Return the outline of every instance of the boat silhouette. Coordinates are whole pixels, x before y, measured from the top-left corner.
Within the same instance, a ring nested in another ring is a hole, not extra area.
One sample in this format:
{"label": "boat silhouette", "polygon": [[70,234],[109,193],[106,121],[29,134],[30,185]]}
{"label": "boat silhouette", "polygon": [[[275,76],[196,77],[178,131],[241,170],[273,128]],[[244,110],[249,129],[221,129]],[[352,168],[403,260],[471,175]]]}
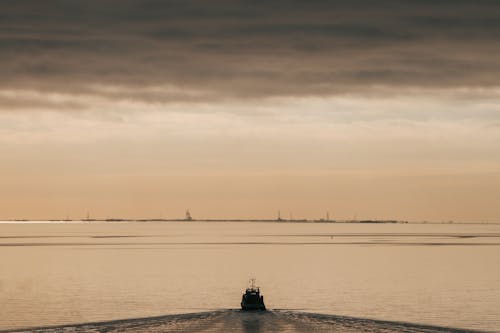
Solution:
{"label": "boat silhouette", "polygon": [[251,279],[249,287],[247,288],[245,292],[242,296],[241,306],[242,310],[266,310],[264,302],[264,297],[260,293],[259,287],[255,285],[255,279]]}

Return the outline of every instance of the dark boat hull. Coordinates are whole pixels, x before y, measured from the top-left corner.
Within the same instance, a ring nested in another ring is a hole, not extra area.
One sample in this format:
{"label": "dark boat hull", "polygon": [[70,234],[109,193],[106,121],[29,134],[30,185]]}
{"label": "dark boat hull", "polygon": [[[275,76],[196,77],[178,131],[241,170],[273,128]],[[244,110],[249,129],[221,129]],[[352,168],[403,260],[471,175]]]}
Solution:
{"label": "dark boat hull", "polygon": [[[241,306],[242,310],[266,310],[265,304],[264,303],[263,296],[260,296],[257,301],[248,301],[246,297],[244,295],[242,299]],[[252,300],[251,297],[250,300]]]}
{"label": "dark boat hull", "polygon": [[266,308],[264,304],[247,304],[241,303],[241,306],[242,310],[246,311],[257,310],[265,311],[266,309]]}

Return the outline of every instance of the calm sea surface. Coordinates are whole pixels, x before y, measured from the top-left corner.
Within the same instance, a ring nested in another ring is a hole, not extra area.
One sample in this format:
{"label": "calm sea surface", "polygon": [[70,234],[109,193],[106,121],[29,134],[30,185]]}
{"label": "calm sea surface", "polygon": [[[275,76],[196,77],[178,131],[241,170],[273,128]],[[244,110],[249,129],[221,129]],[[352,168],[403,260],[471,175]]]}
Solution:
{"label": "calm sea surface", "polygon": [[67,222],[63,223],[0,223],[0,329],[53,325],[239,308],[242,293],[249,278],[256,276],[268,308],[445,326],[500,332],[500,225],[446,224],[354,224],[308,223],[200,222]]}

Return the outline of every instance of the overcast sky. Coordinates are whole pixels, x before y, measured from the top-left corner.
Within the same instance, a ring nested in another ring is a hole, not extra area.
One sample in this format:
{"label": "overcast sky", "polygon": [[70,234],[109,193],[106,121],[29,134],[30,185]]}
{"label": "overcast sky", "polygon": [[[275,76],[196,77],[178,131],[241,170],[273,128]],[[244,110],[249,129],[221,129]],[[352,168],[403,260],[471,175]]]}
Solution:
{"label": "overcast sky", "polygon": [[329,210],[331,218],[381,218],[442,221],[500,221],[500,29],[500,2],[492,0],[268,1],[129,1],[45,1],[1,0],[0,13],[0,218],[82,218],[89,210],[94,217],[181,217],[189,207],[194,217],[274,218],[278,210],[296,217],[321,217]]}

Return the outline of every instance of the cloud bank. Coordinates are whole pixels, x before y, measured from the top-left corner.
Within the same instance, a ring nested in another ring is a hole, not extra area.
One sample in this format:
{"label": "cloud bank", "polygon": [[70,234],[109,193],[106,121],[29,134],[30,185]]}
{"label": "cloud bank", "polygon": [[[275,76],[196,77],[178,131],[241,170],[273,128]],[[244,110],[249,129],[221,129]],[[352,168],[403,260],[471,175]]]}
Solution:
{"label": "cloud bank", "polygon": [[[228,99],[266,98],[280,96],[327,96],[350,93],[368,93],[375,87],[386,87],[389,92],[404,89],[490,88],[500,85],[500,45],[497,41],[500,31],[500,7],[496,1],[425,0],[339,1],[222,1],[138,1],[134,0],[86,1],[47,1],[8,0],[0,2],[0,89],[21,89],[72,94],[89,94],[111,99],[127,99],[161,103],[180,102],[201,102]],[[13,108],[23,108],[17,103]]]}

